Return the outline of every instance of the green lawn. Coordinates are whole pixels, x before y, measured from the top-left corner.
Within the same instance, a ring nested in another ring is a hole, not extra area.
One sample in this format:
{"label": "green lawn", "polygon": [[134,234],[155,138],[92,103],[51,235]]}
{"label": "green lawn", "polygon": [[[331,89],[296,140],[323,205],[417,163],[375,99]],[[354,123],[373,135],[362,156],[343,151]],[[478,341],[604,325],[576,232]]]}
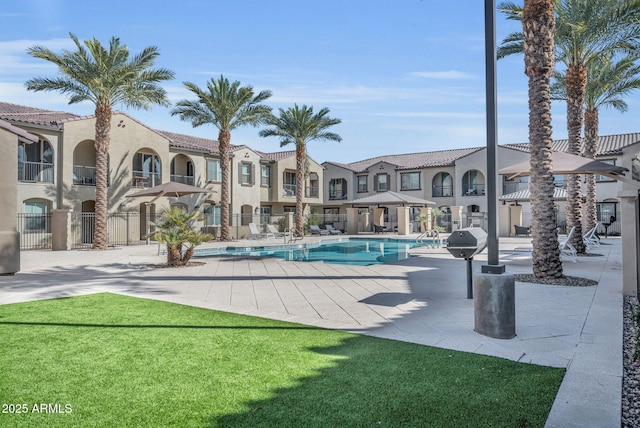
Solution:
{"label": "green lawn", "polygon": [[[500,359],[282,322],[111,294],[85,296],[0,306],[0,397],[3,404],[0,426],[39,427],[154,427],[158,426],[201,427],[221,426],[244,427],[430,426],[519,427],[543,426],[562,379],[565,370],[511,362]],[[41,404],[52,404],[43,409],[70,413],[36,413]],[[27,414],[5,413],[16,410],[26,403]]]}

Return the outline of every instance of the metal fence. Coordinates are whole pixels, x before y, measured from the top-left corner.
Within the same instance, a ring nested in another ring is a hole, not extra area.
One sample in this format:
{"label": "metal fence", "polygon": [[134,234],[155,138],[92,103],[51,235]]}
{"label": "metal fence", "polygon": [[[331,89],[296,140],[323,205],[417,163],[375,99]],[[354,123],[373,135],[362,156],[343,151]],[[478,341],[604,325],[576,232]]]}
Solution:
{"label": "metal fence", "polygon": [[17,216],[17,229],[20,234],[20,250],[46,249],[52,249],[51,220],[51,213],[41,214],[19,213]]}
{"label": "metal fence", "polygon": [[[152,223],[160,214],[155,215],[149,214],[145,216],[137,212],[110,213],[107,219],[107,229],[108,245],[113,247],[145,244],[147,241],[145,236],[149,233],[153,233],[153,227]],[[72,239],[71,245],[72,249],[89,248],[93,245],[93,238],[95,227],[95,213],[71,213],[71,231]]]}

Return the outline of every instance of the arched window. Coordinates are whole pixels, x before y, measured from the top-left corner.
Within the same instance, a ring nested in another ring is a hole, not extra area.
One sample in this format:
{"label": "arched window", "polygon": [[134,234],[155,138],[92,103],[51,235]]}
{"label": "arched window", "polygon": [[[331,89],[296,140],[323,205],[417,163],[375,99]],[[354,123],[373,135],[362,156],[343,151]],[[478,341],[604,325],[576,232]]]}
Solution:
{"label": "arched window", "polygon": [[194,170],[193,163],[190,158],[183,154],[178,154],[172,159],[170,167],[170,181],[174,182],[178,182],[191,185],[195,185],[194,174]]}
{"label": "arched window", "polygon": [[480,171],[476,170],[469,170],[463,175],[462,182],[462,196],[469,196],[484,195],[485,191],[485,187],[484,176]]}
{"label": "arched window", "polygon": [[51,145],[48,141],[42,139],[35,143],[19,143],[18,152],[18,180],[24,182],[53,182],[53,149]]}
{"label": "arched window", "polygon": [[432,197],[453,197],[453,181],[452,177],[449,173],[445,172],[440,172],[434,176],[432,184]]}
{"label": "arched window", "polygon": [[132,171],[133,177],[132,187],[137,188],[141,188],[152,187],[161,184],[161,162],[158,155],[151,151],[139,151],[134,155]]}

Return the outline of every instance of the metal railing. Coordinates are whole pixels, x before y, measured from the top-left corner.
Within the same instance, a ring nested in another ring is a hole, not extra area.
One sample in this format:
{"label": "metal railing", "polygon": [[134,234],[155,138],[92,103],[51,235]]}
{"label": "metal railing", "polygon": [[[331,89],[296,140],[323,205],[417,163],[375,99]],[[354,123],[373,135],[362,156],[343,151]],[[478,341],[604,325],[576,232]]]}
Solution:
{"label": "metal railing", "polygon": [[485,185],[483,184],[474,184],[476,185],[472,185],[468,188],[463,189],[462,197],[463,196],[472,196],[485,195]]}
{"label": "metal railing", "polygon": [[18,161],[18,181],[25,182],[46,182],[53,183],[53,163],[36,162],[24,161]]}
{"label": "metal railing", "polygon": [[132,188],[146,188],[153,187],[157,185],[161,184],[161,177],[160,173],[151,173],[142,171],[134,170],[132,174]]}
{"label": "metal railing", "polygon": [[347,198],[347,192],[345,191],[339,190],[341,191],[330,190],[329,193],[329,200],[346,200]]}
{"label": "metal railing", "polygon": [[286,197],[295,197],[296,195],[296,184],[283,184],[283,196]]}
{"label": "metal railing", "polygon": [[195,180],[194,176],[179,175],[173,174],[170,177],[170,181],[175,182],[183,183],[184,184],[193,185],[195,184]]}
{"label": "metal railing", "polygon": [[41,249],[52,249],[51,222],[51,213],[41,214],[18,213],[17,218],[18,222],[17,229],[20,234],[20,249],[24,250]]}
{"label": "metal railing", "polygon": [[306,194],[305,196],[309,198],[319,198],[319,187],[317,186],[308,186],[306,189]]}
{"label": "metal railing", "polygon": [[73,184],[78,185],[82,185],[95,186],[96,182],[96,166],[73,165]]}
{"label": "metal railing", "polygon": [[452,197],[453,195],[453,186],[439,186],[435,185],[433,186],[432,187],[432,197]]}

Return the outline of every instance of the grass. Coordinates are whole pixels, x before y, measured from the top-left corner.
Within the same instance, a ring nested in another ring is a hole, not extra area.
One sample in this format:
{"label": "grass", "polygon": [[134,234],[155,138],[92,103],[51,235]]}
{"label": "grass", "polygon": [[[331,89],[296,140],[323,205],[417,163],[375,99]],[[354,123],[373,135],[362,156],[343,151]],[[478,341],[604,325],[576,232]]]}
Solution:
{"label": "grass", "polygon": [[[245,316],[107,293],[0,306],[0,340],[2,344],[0,392],[1,403],[27,404],[27,414],[0,413],[0,426],[41,427],[143,427],[169,426],[190,427],[232,426],[237,427],[420,426],[528,427],[543,426],[562,379],[565,370],[512,362],[507,360]],[[35,413],[33,405],[52,404],[71,413]]]}

